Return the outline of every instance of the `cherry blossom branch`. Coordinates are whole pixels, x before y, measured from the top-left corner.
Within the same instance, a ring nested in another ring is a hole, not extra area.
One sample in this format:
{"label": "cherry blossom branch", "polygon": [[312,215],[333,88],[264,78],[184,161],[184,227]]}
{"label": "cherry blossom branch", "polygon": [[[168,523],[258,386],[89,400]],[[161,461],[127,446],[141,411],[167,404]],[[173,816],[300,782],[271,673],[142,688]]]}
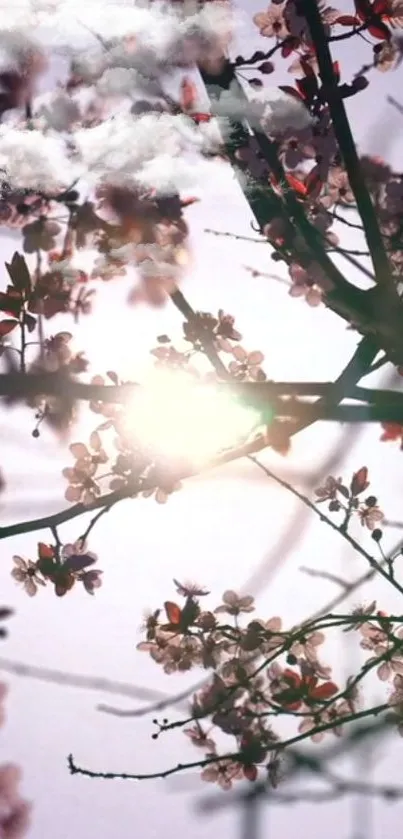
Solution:
{"label": "cherry blossom branch", "polygon": [[[133,496],[139,491],[138,487],[129,487],[122,490],[102,496],[95,501],[92,505],[87,507],[82,504],[77,504],[61,512],[48,516],[0,528],[0,539],[15,535],[53,527],[75,518],[85,513],[106,506],[111,506],[119,501]],[[365,338],[360,343],[354,355],[334,384],[331,400],[333,404],[338,402],[362,376],[368,368],[376,354],[376,350],[371,339]],[[262,437],[255,440],[243,446],[221,455],[206,466],[205,470],[222,464],[260,451],[268,445],[269,441]],[[307,421],[294,424],[289,433],[293,434],[315,421],[313,416]],[[271,435],[275,434],[279,424],[281,432],[281,424],[273,422],[271,429]],[[190,471],[180,477],[189,477],[196,472]],[[323,401],[319,400],[318,404],[324,405]]]}
{"label": "cherry blossom branch", "polygon": [[70,774],[78,774],[93,778],[132,780],[150,780],[158,778],[165,778],[180,771],[184,771],[188,769],[201,768],[220,761],[223,759],[230,760],[236,759],[238,753],[224,755],[224,758],[216,755],[206,759],[183,764],[180,763],[169,769],[154,773],[141,774],[103,772],[95,772],[91,770],[85,769],[76,765],[72,754],[68,755],[67,761]]}
{"label": "cherry blossom branch", "polygon": [[[136,383],[125,383],[117,385],[106,385],[90,384],[79,382],[60,372],[37,374],[16,374],[12,373],[0,374],[0,397],[6,397],[10,399],[27,398],[40,395],[55,396],[67,396],[73,399],[107,403],[122,404],[147,387]],[[236,396],[241,396],[252,406],[266,406],[274,400],[289,396],[301,397],[306,396],[332,398],[335,391],[335,382],[278,382],[274,381],[258,382],[244,382],[226,378],[226,382],[217,382],[215,388],[224,392],[230,390]],[[388,389],[365,388],[355,385],[346,394],[348,398],[367,403],[380,408],[390,406],[403,407],[403,393]],[[372,365],[371,372],[375,369]]]}
{"label": "cherry blossom branch", "polygon": [[254,64],[258,62],[268,60],[273,57],[274,54],[285,46],[292,41],[292,37],[289,36],[277,42],[271,49],[266,52],[261,51],[257,51],[248,59],[243,58],[243,56],[237,56],[233,65],[235,67],[237,67]]}
{"label": "cherry blossom branch", "polygon": [[[54,514],[35,519],[6,526],[0,527],[0,540],[16,535],[46,529],[50,529],[85,514],[104,507],[111,507],[123,500],[132,499],[140,492],[155,488],[155,482],[151,479],[142,481],[141,485],[129,485],[123,489],[109,493],[99,497],[90,505],[86,506],[81,503],[73,505],[66,509]],[[188,478],[208,470],[260,451],[268,445],[264,437],[260,436],[250,442],[228,452],[224,452],[199,469],[189,467],[186,471],[182,470],[179,478]]]}
{"label": "cherry blossom branch", "polygon": [[254,456],[249,456],[249,459],[255,463],[266,475],[295,496],[318,516],[320,520],[328,525],[351,545],[357,553],[361,554],[365,558],[372,568],[378,572],[403,595],[403,587],[383,569],[381,565],[349,534],[347,530],[343,530],[337,525],[327,516],[323,513],[305,496],[293,487],[288,482],[277,476]]}
{"label": "cherry blossom branch", "polygon": [[311,36],[315,47],[324,94],[329,107],[335,134],[345,165],[351,187],[363,225],[366,239],[374,267],[376,279],[380,287],[387,291],[387,298],[390,304],[400,307],[400,302],[391,275],[389,261],[384,246],[375,211],[363,177],[362,171],[343,100],[338,89],[338,85],[333,68],[333,63],[320,12],[316,3],[309,0],[304,0],[303,7],[303,13],[307,21]]}
{"label": "cherry blossom branch", "polygon": [[[334,285],[334,290],[326,294],[326,304],[336,313],[350,322],[354,322],[363,333],[367,332],[370,325],[390,342],[387,334],[390,330],[387,324],[374,324],[374,315],[370,299],[365,292],[348,282],[327,254],[322,244],[322,235],[308,219],[293,190],[288,185],[284,169],[278,157],[276,147],[263,132],[255,129],[252,133],[258,144],[261,154],[269,165],[277,182],[282,187],[284,205],[281,198],[270,192],[270,200],[281,208],[278,214],[282,216],[285,207],[289,224],[299,230],[312,254]],[[246,186],[246,196],[262,230],[268,219],[268,202],[263,200],[261,192]],[[228,149],[228,153],[241,187],[245,192],[245,185],[239,171],[239,162],[235,157],[234,152]],[[234,75],[232,82],[240,99],[246,99],[243,89]],[[201,73],[211,98],[216,98],[215,90],[206,75]],[[222,88],[228,88],[228,79],[223,71]],[[237,124],[237,128],[244,133],[246,145],[250,135]],[[220,77],[214,79],[215,89],[220,86]],[[271,205],[270,211],[273,216],[273,209]]]}
{"label": "cherry blossom branch", "polygon": [[[222,755],[215,755],[206,759],[177,765],[168,769],[153,773],[144,774],[101,772],[91,770],[78,766],[75,762],[72,754],[68,755],[67,761],[70,774],[78,774],[92,778],[132,780],[149,780],[159,778],[165,778],[173,774],[191,769],[204,767],[217,762],[230,761],[235,761],[241,757],[241,752],[235,752]],[[346,715],[319,725],[315,727],[315,733],[326,732],[342,725],[372,716],[377,716],[386,711],[390,711],[390,707],[386,702],[372,708]],[[267,751],[281,751],[307,739],[312,735],[312,730],[298,734],[284,741],[275,743],[267,746]]]}
{"label": "cherry blossom branch", "polygon": [[337,35],[331,35],[324,38],[328,42],[337,42],[347,40],[356,35],[368,29],[369,23],[365,22],[360,25],[349,30],[348,32]]}

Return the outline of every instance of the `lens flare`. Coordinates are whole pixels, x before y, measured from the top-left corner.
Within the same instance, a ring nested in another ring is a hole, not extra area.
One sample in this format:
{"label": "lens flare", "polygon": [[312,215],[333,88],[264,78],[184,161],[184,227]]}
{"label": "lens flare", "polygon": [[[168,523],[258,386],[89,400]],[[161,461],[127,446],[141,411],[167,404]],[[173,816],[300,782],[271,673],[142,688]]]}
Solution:
{"label": "lens flare", "polygon": [[145,385],[133,396],[128,405],[125,424],[128,434],[149,447],[157,455],[169,460],[186,459],[198,466],[207,462],[222,450],[234,447],[247,439],[259,423],[260,417],[259,413],[238,403],[235,398],[221,392],[213,385],[196,382],[187,375],[179,372],[163,371],[155,371]]}

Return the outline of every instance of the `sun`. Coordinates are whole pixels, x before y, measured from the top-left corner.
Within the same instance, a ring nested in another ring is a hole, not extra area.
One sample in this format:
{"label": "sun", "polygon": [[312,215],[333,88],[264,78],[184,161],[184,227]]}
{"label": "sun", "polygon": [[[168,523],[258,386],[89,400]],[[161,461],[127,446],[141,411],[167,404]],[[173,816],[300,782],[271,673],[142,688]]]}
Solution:
{"label": "sun", "polygon": [[230,449],[245,441],[259,424],[260,414],[256,411],[241,405],[235,398],[225,394],[212,384],[199,383],[184,373],[159,370],[153,372],[141,388],[133,396],[127,406],[125,425],[129,434],[152,450],[157,455],[173,461],[187,459],[196,466],[205,464],[224,449]]}

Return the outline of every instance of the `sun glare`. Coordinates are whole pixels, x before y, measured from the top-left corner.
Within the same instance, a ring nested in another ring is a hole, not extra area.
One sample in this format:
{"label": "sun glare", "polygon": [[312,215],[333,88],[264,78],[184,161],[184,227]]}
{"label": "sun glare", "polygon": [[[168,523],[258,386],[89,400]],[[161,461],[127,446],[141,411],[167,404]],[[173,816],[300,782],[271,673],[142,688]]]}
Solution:
{"label": "sun glare", "polygon": [[157,454],[170,459],[187,459],[196,465],[205,463],[221,451],[235,446],[245,440],[259,423],[259,414],[252,409],[241,405],[236,399],[221,392],[213,385],[196,383],[180,372],[155,371],[141,390],[132,398],[128,407],[128,429],[136,439],[149,446]]}

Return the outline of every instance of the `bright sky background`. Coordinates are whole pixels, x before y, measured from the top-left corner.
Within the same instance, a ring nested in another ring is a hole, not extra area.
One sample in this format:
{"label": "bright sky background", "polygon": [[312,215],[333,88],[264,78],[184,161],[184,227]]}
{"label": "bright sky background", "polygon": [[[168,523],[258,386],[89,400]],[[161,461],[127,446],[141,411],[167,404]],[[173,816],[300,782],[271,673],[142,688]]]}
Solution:
{"label": "bright sky background", "polygon": [[[332,584],[307,577],[298,570],[300,566],[341,572],[352,579],[366,570],[365,563],[322,523],[306,516],[297,501],[263,478],[252,464],[232,465],[191,481],[162,508],[151,499],[123,502],[100,520],[91,537],[90,548],[99,554],[99,567],[104,569],[104,585],[92,599],[79,589],[58,600],[49,588],[30,600],[10,577],[12,555],[33,556],[38,538],[48,539],[49,533],[22,535],[1,543],[0,585],[1,603],[15,608],[8,641],[1,646],[0,655],[41,666],[114,679],[173,693],[199,680],[203,673],[167,676],[143,653],[135,651],[144,609],[157,607],[175,594],[171,578],[197,580],[212,592],[206,603],[217,606],[222,592],[229,587],[256,595],[258,617],[266,619],[279,613],[288,625],[308,616],[336,593]],[[201,819],[194,811],[195,800],[217,789],[193,779],[191,783],[101,781],[69,776],[65,757],[72,751],[78,764],[100,771],[153,772],[198,756],[182,733],[168,733],[154,743],[151,717],[128,721],[99,713],[95,706],[102,701],[124,708],[141,706],[141,701],[56,686],[3,674],[10,686],[6,726],[2,731],[1,757],[21,763],[24,771],[24,793],[35,802],[30,839],[81,837],[140,839],[185,835],[197,838],[237,836],[239,815],[230,811]],[[230,171],[220,194],[208,189],[202,201],[188,210],[195,256],[194,270],[182,288],[194,308],[214,312],[221,307],[235,316],[246,350],[262,349],[268,378],[286,380],[331,380],[340,372],[356,346],[357,338],[337,317],[323,308],[316,310],[288,296],[286,286],[262,277],[252,278],[245,264],[269,273],[278,272],[268,246],[204,234],[205,227],[253,237],[251,212]],[[8,484],[0,503],[1,524],[54,512],[64,507],[62,468],[71,464],[70,454],[45,432],[34,441],[30,412],[15,408],[0,415],[1,462]],[[101,285],[93,317],[76,329],[77,346],[89,356],[94,374],[113,369],[129,378],[145,363],[159,333],[180,337],[182,318],[171,305],[160,311],[125,308],[126,283],[118,281]],[[387,91],[399,96],[403,71],[392,74],[371,73],[369,89],[347,103],[359,149],[384,156],[400,169],[401,117],[384,101]],[[401,454],[393,444],[379,444],[379,426],[362,430],[350,447],[347,435],[344,457],[335,471],[347,478],[362,465],[368,465],[373,493],[391,521],[401,518]],[[312,839],[350,838],[351,801],[332,805],[281,807],[265,814],[272,839],[294,834]],[[264,461],[301,488],[320,467],[344,433],[340,427],[322,424],[299,434],[287,459],[268,451]],[[376,779],[399,783],[402,744],[398,742],[389,750],[385,743],[377,755]],[[251,18],[234,53],[249,54],[272,43],[257,36],[251,17],[264,6],[255,0],[238,0]],[[403,816],[403,803],[390,805],[374,804],[374,836],[394,833]],[[346,78],[367,60],[370,53],[357,38],[337,49]],[[352,672],[359,653],[331,642],[324,663],[335,664],[335,677]],[[377,596],[381,608],[398,608],[395,595],[380,581],[365,590],[365,601]],[[19,236],[0,233],[0,254],[2,263],[20,246]],[[82,533],[84,518],[64,525],[59,532],[64,542],[72,541]],[[83,441],[97,419],[91,413],[72,436]],[[357,534],[370,552],[375,544],[358,527]],[[50,322],[53,331],[71,326],[65,318]],[[374,686],[373,699],[384,696],[379,681]],[[387,532],[390,546],[399,538],[398,532]],[[291,82],[284,69],[276,78]],[[345,1],[337,6],[347,11],[351,5]],[[357,240],[344,238],[346,248]]]}

